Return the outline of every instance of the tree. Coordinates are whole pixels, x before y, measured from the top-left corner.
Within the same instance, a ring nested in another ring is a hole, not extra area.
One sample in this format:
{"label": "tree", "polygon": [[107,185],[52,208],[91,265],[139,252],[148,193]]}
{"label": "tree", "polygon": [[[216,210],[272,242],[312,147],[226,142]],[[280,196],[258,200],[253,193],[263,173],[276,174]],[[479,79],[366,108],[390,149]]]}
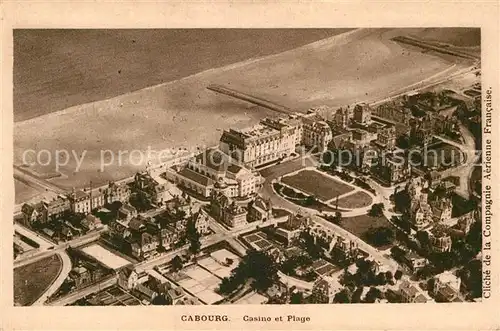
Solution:
{"label": "tree", "polygon": [[181,270],[183,267],[183,263],[181,258],[177,255],[171,260],[170,264],[174,272]]}
{"label": "tree", "polygon": [[172,301],[170,297],[163,294],[157,296],[152,300],[152,304],[155,305],[172,305]]}
{"label": "tree", "polygon": [[350,303],[351,301],[351,297],[350,292],[346,289],[342,289],[340,292],[336,293],[333,299],[333,302],[336,303]]}
{"label": "tree", "polygon": [[394,275],[394,279],[399,280],[402,278],[403,274],[401,270],[397,270]]}
{"label": "tree", "polygon": [[476,254],[480,252],[482,248],[482,226],[481,222],[476,222],[471,225],[470,230],[466,237],[466,241],[471,247],[473,252]]}
{"label": "tree", "polygon": [[409,210],[411,204],[411,200],[409,194],[405,191],[407,190],[403,190],[394,195],[394,197],[395,209],[400,212],[405,212]]}
{"label": "tree", "polygon": [[388,289],[385,294],[385,298],[387,299],[389,303],[402,303],[403,301],[402,295],[399,293],[392,290]]}
{"label": "tree", "polygon": [[374,217],[378,217],[383,216],[384,204],[382,203],[376,203],[375,205],[374,203],[368,213],[370,216]]}
{"label": "tree", "polygon": [[336,211],[335,214],[333,221],[333,223],[339,225],[342,221],[342,213],[340,211]]}
{"label": "tree", "polygon": [[366,234],[369,243],[370,243],[377,247],[388,245],[392,243],[395,237],[395,233],[394,232],[391,228],[383,226],[375,228],[370,228]]}
{"label": "tree", "polygon": [[196,227],[195,221],[193,218],[189,218],[186,227],[186,239],[189,241],[190,245],[189,250],[191,253],[196,255],[200,250],[201,249],[201,245],[200,238],[201,236]]}
{"label": "tree", "polygon": [[376,281],[377,285],[386,285],[387,281],[386,274],[384,272],[380,272],[376,277]]}
{"label": "tree", "polygon": [[361,286],[362,287],[357,287],[355,291],[353,292],[352,296],[351,303],[360,303],[361,301],[361,296],[363,292],[363,287]]}
{"label": "tree", "polygon": [[291,294],[290,299],[290,303],[293,304],[303,304],[305,303],[304,299],[303,294],[302,292],[295,292]]}
{"label": "tree", "polygon": [[237,280],[232,276],[230,277],[224,277],[219,285],[218,292],[222,294],[229,294],[233,292],[238,286],[239,285]]}
{"label": "tree", "polygon": [[365,297],[364,302],[367,303],[374,303],[377,299],[381,299],[382,298],[382,294],[380,290],[375,287],[370,287],[370,288],[366,294]]}
{"label": "tree", "polygon": [[385,276],[388,283],[393,282],[393,275],[391,271],[386,271]]}
{"label": "tree", "polygon": [[256,290],[261,291],[265,291],[275,283],[278,279],[277,273],[278,269],[274,259],[264,252],[260,252],[255,250],[250,250],[247,255],[244,256],[237,268],[233,270],[235,279],[239,282],[242,282],[249,278],[253,279],[252,287]]}
{"label": "tree", "polygon": [[136,208],[139,212],[143,212],[148,210],[152,207],[149,200],[145,193],[141,191],[135,193],[130,197],[129,201],[132,206]]}
{"label": "tree", "polygon": [[304,202],[305,207],[306,206],[310,206],[316,203],[317,199],[312,195],[307,197],[306,198]]}
{"label": "tree", "polygon": [[316,244],[313,236],[307,231],[303,231],[300,235],[301,239],[303,239],[305,249],[309,255],[310,256],[314,259],[321,257],[322,253],[322,249]]}
{"label": "tree", "polygon": [[459,275],[461,279],[462,283],[468,292],[468,297],[473,298],[477,298],[482,296],[482,274],[481,261],[476,259],[471,261],[461,269],[459,271]]}

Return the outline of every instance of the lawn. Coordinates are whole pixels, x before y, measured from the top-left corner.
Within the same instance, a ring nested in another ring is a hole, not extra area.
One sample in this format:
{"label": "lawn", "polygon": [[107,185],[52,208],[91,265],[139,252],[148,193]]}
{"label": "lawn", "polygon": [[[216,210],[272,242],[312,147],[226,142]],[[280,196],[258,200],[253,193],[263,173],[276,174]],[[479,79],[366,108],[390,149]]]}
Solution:
{"label": "lawn", "polygon": [[53,255],[30,264],[19,267],[14,270],[14,301],[15,305],[26,306],[33,304],[47,289],[54,281],[59,274],[62,268],[62,262],[60,258],[57,254]]}
{"label": "lawn", "polygon": [[[353,209],[366,207],[370,205],[372,202],[372,198],[366,193],[362,191],[359,191],[344,197],[338,200],[338,207],[341,208]],[[335,200],[330,203],[334,205],[336,204]]]}
{"label": "lawn", "polygon": [[416,164],[418,164],[420,168],[431,168],[446,169],[451,167],[456,166],[464,162],[464,157],[462,152],[456,147],[451,145],[444,142],[440,142],[433,144],[428,149],[420,152],[412,154],[412,161]]}
{"label": "lawn", "polygon": [[326,201],[330,200],[340,195],[344,194],[353,190],[353,188],[339,181],[313,170],[304,170],[292,176],[283,177],[282,182],[288,185],[296,188],[321,200]]}
{"label": "lawn", "polygon": [[[367,215],[354,216],[356,217],[342,218],[340,225],[341,227],[365,241],[366,241],[366,233],[372,228],[383,227],[394,228],[388,221],[385,217],[374,217]],[[383,248],[378,247],[382,250]]]}

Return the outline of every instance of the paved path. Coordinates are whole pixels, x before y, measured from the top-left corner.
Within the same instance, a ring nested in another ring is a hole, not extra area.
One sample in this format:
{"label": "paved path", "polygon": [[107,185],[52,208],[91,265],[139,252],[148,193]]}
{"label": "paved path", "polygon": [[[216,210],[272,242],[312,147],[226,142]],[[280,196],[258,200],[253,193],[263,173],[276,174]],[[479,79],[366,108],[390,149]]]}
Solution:
{"label": "paved path", "polygon": [[358,237],[339,226],[328,221],[316,215],[313,215],[312,218],[314,222],[332,230],[338,235],[351,241],[356,243],[360,249],[366,252],[378,262],[383,265],[387,266],[392,269],[393,272],[397,270],[398,266],[397,262],[386,256],[380,251],[374,247],[365,242]]}
{"label": "paved path", "polygon": [[68,276],[72,268],[72,264],[69,255],[65,251],[61,251],[56,254],[61,258],[62,262],[62,269],[58,276],[45,292],[32,304],[35,306],[39,306],[44,304],[50,296],[52,296],[60,287]]}
{"label": "paved path", "polygon": [[26,237],[35,242],[39,245],[39,250],[43,250],[47,249],[47,248],[55,245],[55,243],[48,240],[30,229],[27,228],[18,223],[14,223],[14,231]]}
{"label": "paved path", "polygon": [[459,185],[457,188],[456,193],[466,198],[470,197],[471,190],[469,186],[470,178],[475,167],[478,163],[480,156],[476,151],[475,144],[475,139],[471,132],[460,122],[459,127],[462,136],[464,140],[464,144],[460,144],[456,142],[440,136],[435,136],[439,139],[460,149],[464,154],[466,159],[465,163],[453,168],[451,168],[441,172],[441,177],[454,176],[458,176],[460,180]]}
{"label": "paved path", "polygon": [[118,275],[114,275],[111,277],[103,280],[95,284],[82,289],[65,296],[55,301],[45,304],[51,306],[63,306],[68,305],[86,296],[100,291],[117,283]]}
{"label": "paved path", "polygon": [[81,246],[96,240],[99,238],[101,233],[107,231],[107,227],[91,232],[67,242],[57,245],[51,244],[55,247],[49,250],[47,246],[42,249],[34,250],[21,255],[14,262],[14,268],[29,264],[39,260],[57,253],[64,252],[65,249],[69,247],[76,247]]}

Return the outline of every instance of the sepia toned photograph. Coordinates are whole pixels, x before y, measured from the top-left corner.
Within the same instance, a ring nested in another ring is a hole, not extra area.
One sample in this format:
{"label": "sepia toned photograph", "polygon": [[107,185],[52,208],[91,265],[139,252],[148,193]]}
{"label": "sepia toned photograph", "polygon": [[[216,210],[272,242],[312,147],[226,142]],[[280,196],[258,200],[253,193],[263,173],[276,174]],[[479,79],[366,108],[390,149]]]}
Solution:
{"label": "sepia toned photograph", "polygon": [[[483,216],[491,223],[491,197],[482,187],[482,129],[481,28],[465,27],[413,28],[257,29],[13,29],[14,165],[15,196],[13,246],[13,297],[15,306],[89,306],[230,305],[450,303],[478,302],[491,291],[483,284],[482,257]],[[245,321],[260,320],[265,317],[248,315]]]}

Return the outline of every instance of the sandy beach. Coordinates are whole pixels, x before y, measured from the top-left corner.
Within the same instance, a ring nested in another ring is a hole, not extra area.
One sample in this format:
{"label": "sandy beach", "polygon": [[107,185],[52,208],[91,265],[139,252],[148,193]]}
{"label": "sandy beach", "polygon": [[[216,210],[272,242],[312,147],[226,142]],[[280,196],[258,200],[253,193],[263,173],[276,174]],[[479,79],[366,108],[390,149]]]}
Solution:
{"label": "sandy beach", "polygon": [[339,106],[365,101],[375,101],[384,98],[406,86],[410,87],[429,77],[439,78],[441,74],[462,69],[466,64],[455,63],[444,58],[403,47],[389,39],[404,32],[396,29],[360,29],[329,38],[285,52],[209,70],[172,82],[121,95],[110,99],[85,104],[20,122],[15,123],[14,136],[15,162],[20,164],[22,152],[28,148],[36,150],[47,149],[52,151],[58,149],[75,150],[79,155],[87,151],[80,172],[74,173],[75,163],[71,162],[61,171],[68,178],[54,179],[54,183],[70,188],[85,185],[91,180],[96,184],[129,176],[146,165],[135,166],[126,162],[108,167],[103,173],[99,172],[100,150],[123,151],[174,148],[190,148],[216,145],[222,129],[233,127],[241,128],[252,125],[267,116],[278,116],[271,111],[206,90],[209,84],[220,84],[262,97],[300,111],[306,111],[309,107],[322,105]]}

